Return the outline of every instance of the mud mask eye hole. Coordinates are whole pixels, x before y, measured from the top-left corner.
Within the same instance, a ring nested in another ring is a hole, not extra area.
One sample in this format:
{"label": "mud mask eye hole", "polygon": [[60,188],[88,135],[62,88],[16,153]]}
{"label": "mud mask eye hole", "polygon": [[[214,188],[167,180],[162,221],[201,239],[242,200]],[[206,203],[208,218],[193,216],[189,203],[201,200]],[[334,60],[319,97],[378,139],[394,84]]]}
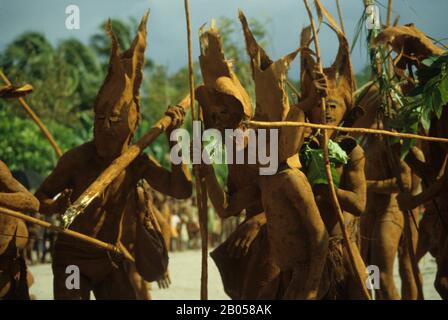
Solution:
{"label": "mud mask eye hole", "polygon": [[121,121],[121,117],[118,115],[112,115],[111,117],[110,115],[109,121],[112,123],[117,123]]}
{"label": "mud mask eye hole", "polygon": [[329,109],[335,110],[337,108],[337,104],[335,103],[329,103],[328,106]]}

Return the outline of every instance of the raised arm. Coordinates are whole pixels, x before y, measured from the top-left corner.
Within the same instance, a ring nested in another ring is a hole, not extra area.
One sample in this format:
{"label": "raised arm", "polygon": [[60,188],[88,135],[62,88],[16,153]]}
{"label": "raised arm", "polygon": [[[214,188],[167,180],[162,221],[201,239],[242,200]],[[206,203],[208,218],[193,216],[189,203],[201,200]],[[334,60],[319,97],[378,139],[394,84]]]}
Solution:
{"label": "raised arm", "polygon": [[356,146],[351,153],[349,162],[346,166],[344,172],[344,185],[345,185],[344,189],[339,187],[336,190],[337,195],[343,210],[348,212],[356,216],[360,216],[364,212],[366,204],[366,182],[364,170],[365,162],[364,152],[360,146]]}
{"label": "raised arm", "polygon": [[162,193],[177,199],[185,199],[191,197],[192,193],[192,187],[191,176],[187,166],[183,164],[176,165],[171,163],[171,171],[164,168],[153,158],[146,155],[140,157],[138,165],[143,168],[143,172],[142,177],[156,190]]}
{"label": "raised arm", "polygon": [[14,178],[6,165],[0,160],[0,206],[6,208],[23,212],[31,211],[35,212],[39,210],[39,201],[22,185]]}
{"label": "raised arm", "polygon": [[[162,193],[178,199],[185,199],[191,197],[192,193],[192,183],[190,174],[186,164],[175,164],[171,162],[171,171],[164,168],[154,159],[148,156],[141,156],[139,165],[143,169],[142,178],[146,179],[153,188]],[[167,128],[166,133],[170,150],[175,146],[176,142],[169,139],[171,132],[182,125],[185,115],[185,110],[178,106],[170,106],[165,114],[173,118],[171,126]]]}

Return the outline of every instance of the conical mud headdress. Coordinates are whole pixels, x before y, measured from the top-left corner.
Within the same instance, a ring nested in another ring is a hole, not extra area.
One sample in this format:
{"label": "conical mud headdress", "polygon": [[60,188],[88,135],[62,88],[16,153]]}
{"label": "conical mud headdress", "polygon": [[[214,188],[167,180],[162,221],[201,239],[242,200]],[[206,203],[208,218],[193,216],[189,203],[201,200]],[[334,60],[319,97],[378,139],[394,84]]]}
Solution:
{"label": "conical mud headdress", "polygon": [[252,105],[249,96],[233,71],[230,62],[226,60],[223,52],[221,39],[218,31],[213,22],[210,27],[206,32],[203,27],[200,30],[200,43],[201,53],[199,60],[204,84],[196,89],[196,97],[204,112],[204,121],[206,128],[215,127],[218,123],[227,128],[236,128],[243,120],[252,118]]}
{"label": "conical mud headdress", "polygon": [[140,105],[140,99],[139,90],[142,82],[144,65],[144,54],[146,47],[146,27],[149,11],[143,17],[140,23],[137,34],[128,50],[122,53],[119,46],[118,40],[113,30],[110,19],[106,26],[106,31],[110,37],[112,42],[109,64],[107,75],[97,95],[94,106],[94,111],[97,119],[101,120],[116,116],[128,120],[130,132],[134,132],[138,124]]}
{"label": "conical mud headdress", "polygon": [[[254,119],[258,121],[286,121],[290,112],[290,107],[287,93],[285,88],[289,66],[301,49],[298,49],[276,61],[272,61],[263,48],[258,44],[249,27],[247,20],[242,11],[240,11],[239,15],[246,41],[246,48],[251,61],[252,73],[255,84],[256,100],[256,107]],[[303,128],[292,128],[282,127],[279,132],[278,150],[279,154],[279,162],[287,161],[293,167],[299,167],[300,165],[297,155],[298,150],[302,142]],[[293,161],[289,157],[294,157]],[[274,141],[269,142],[274,144]],[[304,118],[302,115],[302,122]]]}

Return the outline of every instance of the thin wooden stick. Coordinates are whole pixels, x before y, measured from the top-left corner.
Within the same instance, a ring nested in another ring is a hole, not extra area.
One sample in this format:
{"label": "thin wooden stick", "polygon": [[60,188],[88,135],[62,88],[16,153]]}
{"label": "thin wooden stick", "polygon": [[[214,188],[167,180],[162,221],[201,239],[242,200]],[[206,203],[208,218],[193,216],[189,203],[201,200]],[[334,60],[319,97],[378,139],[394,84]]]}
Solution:
{"label": "thin wooden stick", "polygon": [[[386,27],[389,27],[391,24],[392,16],[393,0],[388,0],[387,18],[386,23]],[[388,74],[389,78],[392,78],[394,74],[394,66],[392,56],[389,56],[387,62],[388,60]],[[388,46],[388,50],[391,50],[391,48],[392,47]]]}
{"label": "thin wooden stick", "polygon": [[307,127],[316,129],[320,129],[337,131],[351,133],[372,134],[376,134],[389,136],[407,139],[415,139],[427,141],[444,143],[448,143],[448,139],[444,138],[425,136],[414,134],[394,132],[385,130],[372,129],[368,128],[364,128],[342,127],[329,125],[317,124],[305,122],[296,122],[286,121],[274,122],[252,121],[244,121],[243,123],[253,127],[273,128],[286,127]]}
{"label": "thin wooden stick", "polygon": [[[57,156],[59,157],[63,156],[60,148],[55,140],[49,131],[37,115],[26,102],[21,96],[18,100],[23,108],[40,129],[53,148]],[[0,76],[4,82],[8,85],[12,85],[12,84],[3,72],[4,71],[0,70]]]}
{"label": "thin wooden stick", "polygon": [[[201,182],[199,171],[197,166],[194,166],[193,169],[195,178],[196,198],[200,222],[202,248],[201,252],[202,256],[201,267],[201,287],[200,296],[201,300],[208,300],[208,243],[207,214],[207,192],[205,183]],[[192,50],[192,40],[190,19],[189,0],[184,0],[188,42],[188,56],[189,78],[192,120],[193,122],[199,119],[198,114],[195,113],[194,100],[195,102],[194,91],[195,87],[194,80]]]}
{"label": "thin wooden stick", "polygon": [[391,24],[392,16],[393,0],[388,0],[388,7],[387,16],[386,25],[388,28]]}
{"label": "thin wooden stick", "polygon": [[336,5],[339,19],[342,32],[346,35],[345,28],[343,20],[342,12],[340,7],[340,3],[339,0],[336,0]]}
{"label": "thin wooden stick", "polygon": [[[322,135],[322,144],[325,168],[331,200],[341,228],[347,251],[354,275],[366,299],[372,299],[367,289],[360,272],[366,273],[366,269],[361,271],[357,264],[353,251],[358,249],[351,243],[344,221],[343,213],[339,203],[334,185],[330,164],[328,146],[328,134],[326,130],[323,130]],[[320,57],[320,50],[318,36],[311,11],[306,0],[304,0],[305,6],[310,19],[310,23],[314,37],[315,50],[317,59],[317,64],[319,71],[323,73],[323,70]],[[321,98],[322,116],[322,124],[326,125],[326,102],[325,98]]]}
{"label": "thin wooden stick", "polygon": [[56,232],[61,233],[80,240],[98,247],[112,252],[116,254],[120,254],[130,261],[135,262],[135,260],[129,252],[120,242],[118,247],[78,232],[53,225],[48,222],[32,217],[16,211],[1,207],[0,208],[0,214],[3,214],[29,222],[38,225]]}

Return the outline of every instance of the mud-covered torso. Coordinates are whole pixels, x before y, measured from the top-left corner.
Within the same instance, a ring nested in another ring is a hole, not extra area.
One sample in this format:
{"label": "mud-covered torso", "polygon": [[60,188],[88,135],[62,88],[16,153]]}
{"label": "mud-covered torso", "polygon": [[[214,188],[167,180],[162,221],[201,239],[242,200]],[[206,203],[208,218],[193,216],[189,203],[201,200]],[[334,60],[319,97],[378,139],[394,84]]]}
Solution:
{"label": "mud-covered torso", "polygon": [[[348,159],[346,164],[336,162],[334,165],[336,173],[340,178],[339,188],[347,190],[349,185],[348,168],[351,164],[352,158],[352,153],[356,152],[355,148],[362,149],[353,138],[344,136],[338,136],[335,140],[348,155]],[[342,237],[342,231],[338,222],[337,216],[330,198],[328,197],[323,197],[316,194],[316,203],[319,209],[323,221],[330,236],[333,237]],[[351,226],[356,218],[356,217],[345,211],[343,213],[346,226]]]}
{"label": "mud-covered torso", "polygon": [[[134,162],[113,181],[100,196],[99,196],[75,219],[69,228],[82,233],[109,243],[116,243],[121,219],[124,212],[129,193],[134,192],[137,181],[139,176],[138,171]],[[101,163],[98,159],[93,144],[87,144],[73,155],[78,158],[75,167],[71,169],[71,176],[68,188],[74,189],[70,199],[72,203],[89,187],[111,163]],[[79,242],[79,241],[60,234],[57,242]]]}
{"label": "mud-covered torso", "polygon": [[[369,137],[365,145],[365,153],[366,161],[365,170],[366,180],[385,180],[395,178],[389,165],[390,161],[390,155],[385,141],[383,139],[373,136]],[[366,213],[382,214],[388,211],[399,210],[396,198],[397,194],[390,194],[367,191]]]}
{"label": "mud-covered torso", "polygon": [[[229,194],[235,193],[245,188],[258,185],[259,169],[257,165],[253,164],[235,164],[235,160],[233,164],[228,164],[228,174],[227,187]],[[246,217],[249,218],[263,211],[263,206],[260,198],[254,204],[246,208]]]}
{"label": "mud-covered torso", "polygon": [[[13,240],[13,236],[16,235],[15,240],[15,246],[19,249],[24,249],[28,241],[28,230],[26,225],[24,221],[4,214],[0,214],[0,255],[5,251],[8,246],[8,243]],[[9,192],[9,190],[4,187],[2,183],[0,183],[0,193]]]}

